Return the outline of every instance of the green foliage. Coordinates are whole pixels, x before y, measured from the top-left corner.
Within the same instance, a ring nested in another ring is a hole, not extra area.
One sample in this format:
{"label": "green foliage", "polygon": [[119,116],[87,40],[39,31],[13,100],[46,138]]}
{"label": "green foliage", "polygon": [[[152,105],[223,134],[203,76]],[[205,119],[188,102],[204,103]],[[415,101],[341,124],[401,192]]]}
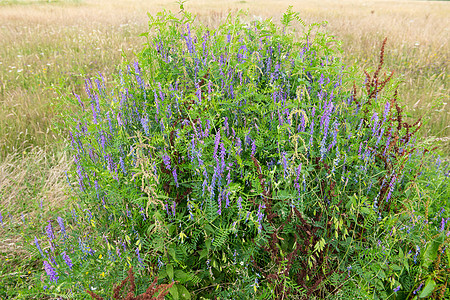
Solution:
{"label": "green foliage", "polygon": [[[269,20],[245,23],[245,15],[240,14],[214,29],[200,25],[186,12],[180,19],[167,12],[151,16],[147,43],[136,62],[125,65],[117,79],[117,89],[106,90],[103,77],[86,80],[87,100],[77,96],[82,111],[72,122],[71,145],[76,165],[69,177],[79,203],[65,219],[65,229],[58,220],[60,232],[54,239],[47,228],[47,250],[41,256],[58,274],[58,279],[46,268],[48,276],[42,283],[52,295],[81,298],[88,288],[103,296],[121,279],[130,265],[136,270],[137,292],[142,293],[149,284],[148,277],[157,276],[160,283],[178,281],[170,290],[171,299],[234,298],[279,299],[314,298],[333,299],[366,298],[379,299],[448,294],[445,267],[449,261],[447,220],[450,195],[447,169],[430,168],[428,150],[414,139],[421,122],[410,125],[403,121],[396,94],[385,93],[383,88],[390,87],[390,76],[381,76],[385,41],[382,47],[378,69],[371,75],[367,73],[361,91],[351,85],[358,78],[340,62],[335,40],[319,31],[320,23],[305,27],[297,14],[289,9],[283,17],[281,30]],[[67,264],[62,253],[71,257],[73,265]],[[299,24],[303,31],[294,32]]]}

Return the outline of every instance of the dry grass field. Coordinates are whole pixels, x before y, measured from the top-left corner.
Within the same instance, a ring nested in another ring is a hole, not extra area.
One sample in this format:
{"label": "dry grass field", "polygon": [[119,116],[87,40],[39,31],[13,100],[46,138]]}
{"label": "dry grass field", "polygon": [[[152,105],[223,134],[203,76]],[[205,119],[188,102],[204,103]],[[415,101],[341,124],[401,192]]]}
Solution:
{"label": "dry grass field", "polygon": [[[177,12],[180,6],[174,1],[158,0],[78,0],[66,1],[0,0],[0,209],[5,223],[11,219],[4,217],[9,212],[31,219],[51,214],[53,208],[64,206],[66,184],[64,172],[70,167],[70,159],[64,152],[64,132],[54,124],[60,111],[71,108],[59,106],[59,93],[82,92],[85,78],[100,72],[111,79],[118,65],[125,59],[131,59],[145,41],[139,34],[147,30],[147,12],[152,14],[165,9]],[[356,64],[362,70],[376,66],[379,48],[384,37],[388,38],[385,60],[387,70],[393,70],[400,80],[399,94],[406,111],[413,118],[424,115],[423,139],[441,140],[441,150],[445,157],[450,154],[450,127],[449,86],[449,30],[450,2],[439,1],[339,0],[308,1],[304,0],[245,0],[241,1],[191,0],[184,4],[186,10],[196,14],[202,22],[213,26],[230,12],[247,9],[250,17],[256,19],[270,17],[277,21],[290,5],[299,12],[306,23],[328,21],[322,28],[342,41],[343,59],[349,64]],[[0,226],[0,282],[11,275],[11,269],[19,273],[28,268],[26,250],[19,255],[12,250],[22,247],[19,239],[22,232],[4,232]],[[39,207],[42,199],[44,203],[40,214],[34,213]]]}
{"label": "dry grass field", "polygon": [[[14,1],[0,1],[0,65],[0,157],[17,149],[21,150],[31,145],[46,145],[57,139],[59,132],[52,126],[52,119],[59,109],[55,91],[56,87],[72,90],[80,90],[85,76],[101,72],[110,75],[122,58],[122,51],[129,59],[144,41],[138,34],[147,30],[147,12],[152,13],[165,9],[178,12],[179,8],[175,1],[145,1],[129,0],[107,1],[33,1],[18,0]],[[425,113],[430,122],[423,134],[443,138],[450,136],[448,98],[449,21],[450,7],[449,2],[407,1],[252,1],[197,1],[187,1],[184,8],[198,15],[200,20],[212,26],[229,12],[248,10],[250,16],[255,18],[268,17],[277,20],[291,3],[307,23],[327,21],[323,29],[336,36],[342,41],[343,57],[349,64],[355,63],[363,69],[373,67],[377,59],[378,48],[384,37],[388,37],[386,67],[395,72],[402,81],[399,94],[408,111],[416,117]]]}

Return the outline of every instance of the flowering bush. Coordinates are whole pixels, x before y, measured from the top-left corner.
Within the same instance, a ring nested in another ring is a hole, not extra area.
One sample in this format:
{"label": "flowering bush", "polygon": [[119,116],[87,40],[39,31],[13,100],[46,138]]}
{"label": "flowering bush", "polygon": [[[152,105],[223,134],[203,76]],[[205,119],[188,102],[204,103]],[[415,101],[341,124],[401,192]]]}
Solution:
{"label": "flowering bush", "polygon": [[[359,81],[352,69],[346,69],[337,56],[336,40],[320,32],[320,23],[306,27],[295,13],[289,10],[284,14],[281,29],[269,21],[245,23],[245,14],[229,19],[215,30],[196,23],[187,12],[180,18],[163,12],[151,18],[147,44],[136,62],[130,63],[118,75],[116,89],[106,89],[107,81],[102,77],[86,80],[87,100],[75,94],[81,112],[71,123],[71,147],[76,166],[68,178],[78,202],[69,216],[47,224],[45,241],[35,238],[47,275],[42,283],[50,294],[81,298],[87,290],[106,297],[114,283],[124,279],[130,266],[134,266],[137,292],[144,293],[150,276],[159,277],[159,283],[177,281],[169,291],[172,299],[197,299],[217,297],[221,299],[341,298],[348,299],[357,297],[383,299],[393,295],[404,298],[413,293],[423,296],[449,294],[444,266],[449,264],[447,212],[443,207],[449,207],[448,171],[431,172],[434,198],[423,201],[420,195],[429,189],[423,183],[428,150],[415,139],[421,123],[407,124],[395,93],[385,93],[382,89],[391,88],[391,75],[382,74],[385,40],[382,46],[379,67],[371,74],[367,73],[361,90],[355,83]],[[44,252],[39,245],[44,243],[49,245]]]}

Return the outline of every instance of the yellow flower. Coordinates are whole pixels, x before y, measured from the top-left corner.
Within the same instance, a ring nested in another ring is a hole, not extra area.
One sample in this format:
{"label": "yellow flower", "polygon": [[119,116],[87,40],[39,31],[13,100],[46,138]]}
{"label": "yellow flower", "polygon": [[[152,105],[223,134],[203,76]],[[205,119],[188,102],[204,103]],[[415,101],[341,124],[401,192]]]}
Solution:
{"label": "yellow flower", "polygon": [[99,257],[99,259],[102,259],[102,254],[100,254]]}

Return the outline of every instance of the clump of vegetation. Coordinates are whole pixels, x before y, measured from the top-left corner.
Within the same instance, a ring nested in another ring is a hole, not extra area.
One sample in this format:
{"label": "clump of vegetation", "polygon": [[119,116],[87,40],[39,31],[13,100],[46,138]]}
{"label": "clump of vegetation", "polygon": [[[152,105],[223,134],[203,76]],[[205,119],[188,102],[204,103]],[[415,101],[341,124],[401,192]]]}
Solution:
{"label": "clump of vegetation", "polygon": [[370,75],[367,71],[363,85],[351,69],[346,69],[338,56],[337,41],[319,31],[319,24],[305,26],[297,14],[289,10],[284,15],[279,28],[270,21],[244,23],[245,15],[230,18],[215,29],[201,26],[186,12],[180,19],[166,12],[151,17],[148,43],[136,62],[128,64],[117,77],[117,89],[107,90],[104,77],[87,79],[86,84],[87,100],[74,93],[73,99],[79,103],[81,113],[75,118],[69,117],[71,144],[75,165],[68,177],[77,203],[68,215],[48,222],[42,237],[35,237],[36,255],[41,257],[46,274],[37,288],[52,296],[76,298],[89,297],[86,290],[97,297],[111,297],[110,290],[132,265],[136,271],[134,292],[143,294],[149,283],[146,278],[158,277],[158,284],[172,284],[168,296],[174,299],[248,298],[267,299],[327,299],[441,297],[448,297],[449,234],[448,211],[450,195],[448,165],[427,170],[430,150],[415,139],[422,122],[406,123],[391,75],[382,70],[386,40],[382,43],[379,66]]}

